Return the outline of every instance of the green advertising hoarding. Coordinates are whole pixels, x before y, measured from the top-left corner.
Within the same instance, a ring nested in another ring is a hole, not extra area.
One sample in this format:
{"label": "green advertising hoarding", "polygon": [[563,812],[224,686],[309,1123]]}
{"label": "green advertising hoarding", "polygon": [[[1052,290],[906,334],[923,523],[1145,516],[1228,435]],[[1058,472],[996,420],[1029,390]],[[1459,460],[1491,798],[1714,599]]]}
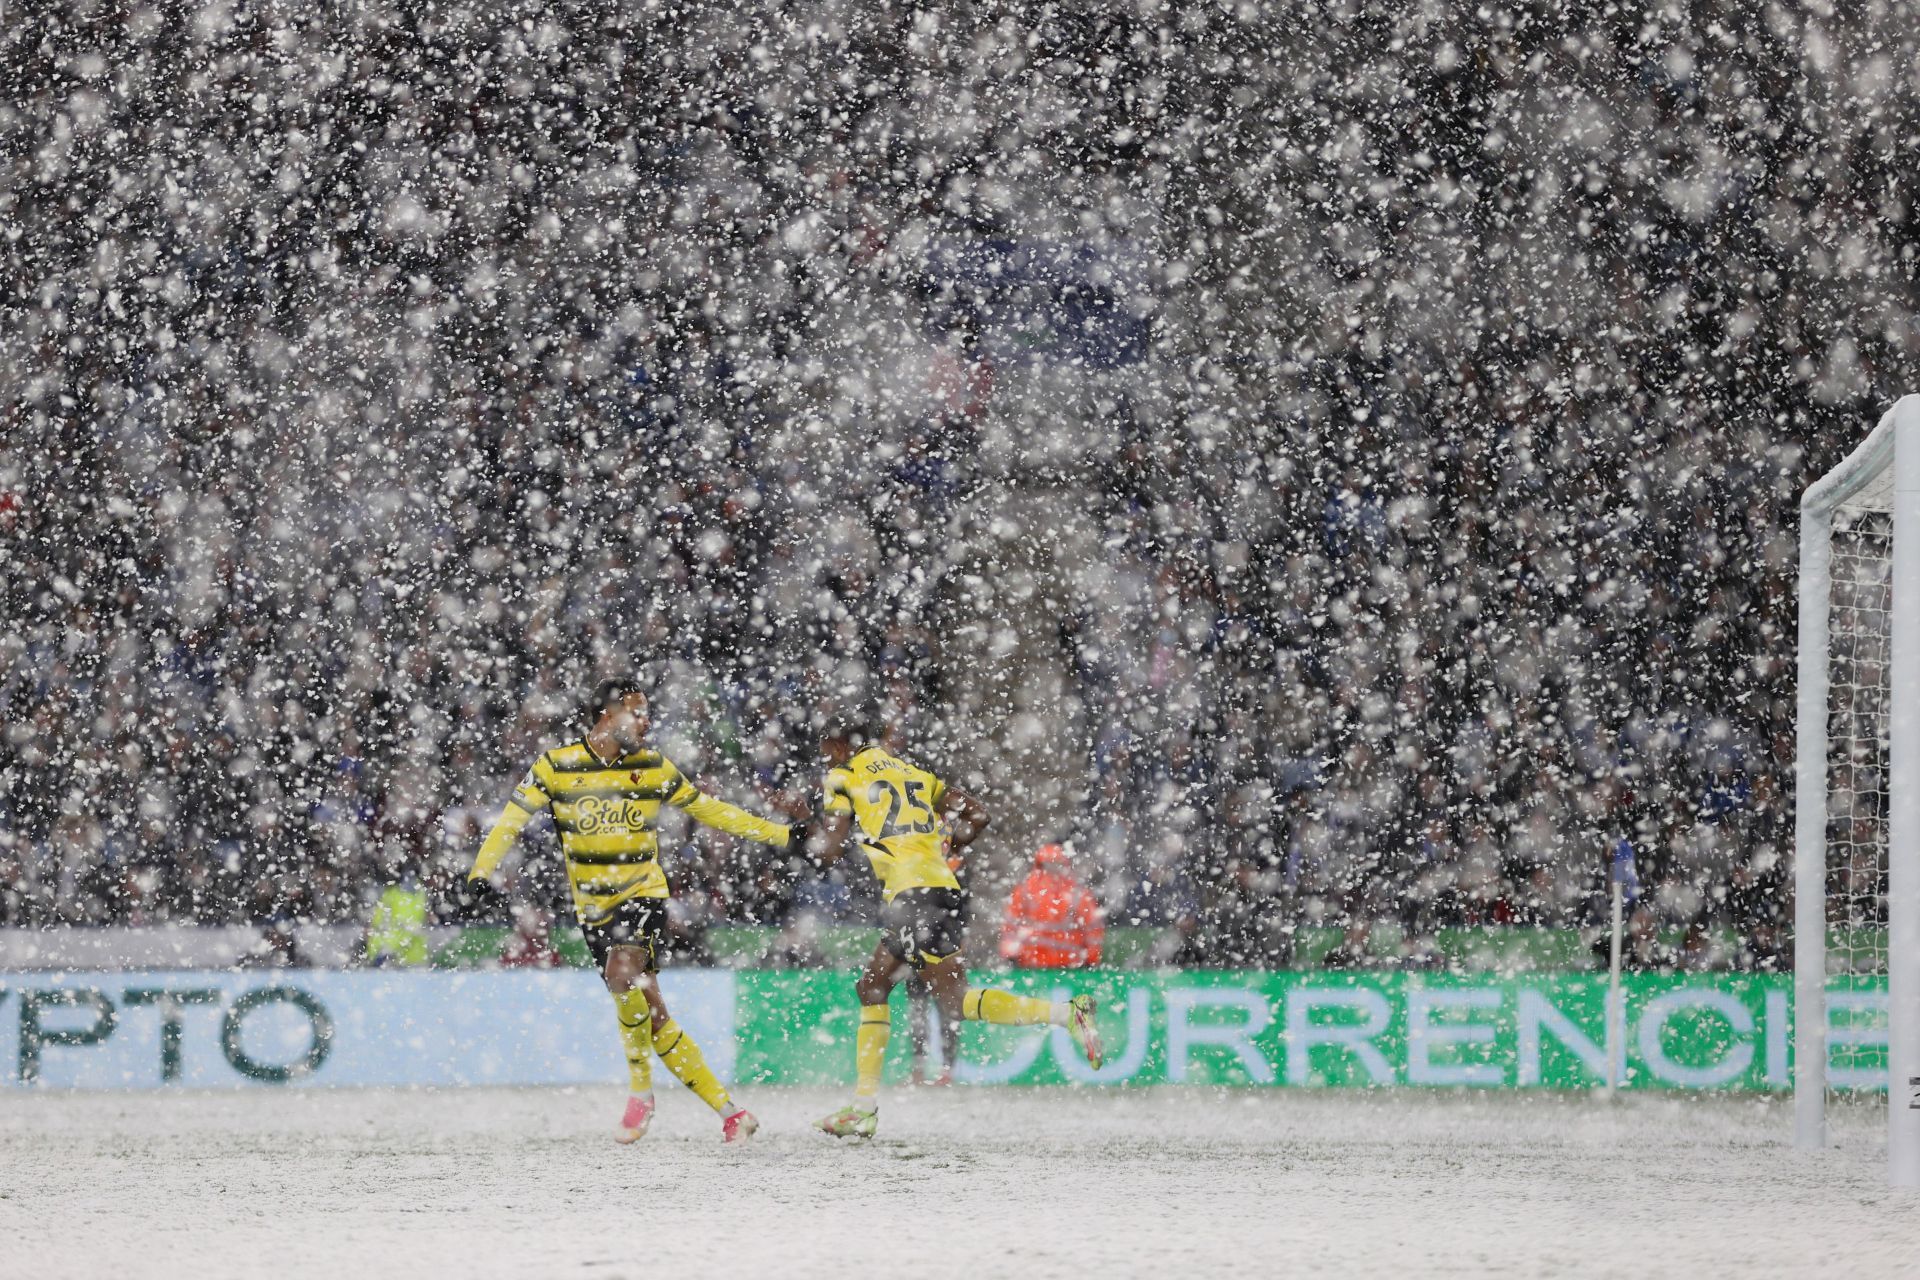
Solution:
{"label": "green advertising hoarding", "polygon": [[[961,1030],[957,1079],[971,1084],[1193,1084],[1251,1086],[1387,1086],[1592,1088],[1605,1082],[1607,982],[1585,973],[1518,976],[1237,972],[1096,971],[1069,975],[1034,973],[983,975],[977,980],[1039,996],[1089,990],[1100,998],[1108,1063],[1096,1073],[1078,1056],[1061,1029],[965,1024]],[[1784,1091],[1792,1082],[1791,975],[1633,975],[1624,981],[1624,1087]],[[851,1084],[856,1006],[850,973],[815,971],[741,972],[736,992],[737,1074],[742,1081],[773,1084]],[[1884,1088],[1886,1055],[1885,980],[1861,979],[1831,983],[1830,1079],[1841,1088]],[[905,1079],[910,1058],[903,989],[896,989],[887,1078]]]}

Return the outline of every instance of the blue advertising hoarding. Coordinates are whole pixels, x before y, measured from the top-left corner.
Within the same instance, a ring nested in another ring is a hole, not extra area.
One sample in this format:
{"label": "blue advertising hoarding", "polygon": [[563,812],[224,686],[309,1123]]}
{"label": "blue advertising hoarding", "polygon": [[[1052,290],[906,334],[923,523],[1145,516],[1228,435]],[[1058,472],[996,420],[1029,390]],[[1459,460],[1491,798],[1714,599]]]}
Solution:
{"label": "blue advertising hoarding", "polygon": [[[0,1087],[106,1089],[226,1087],[245,1084],[437,1086],[616,1083],[627,1078],[610,999],[597,975],[588,970],[443,972],[289,970],[269,972],[0,973]],[[673,970],[662,976],[662,990],[678,1022],[703,1046],[709,1063],[723,1080],[731,1080],[734,1066],[734,976],[723,970]]]}

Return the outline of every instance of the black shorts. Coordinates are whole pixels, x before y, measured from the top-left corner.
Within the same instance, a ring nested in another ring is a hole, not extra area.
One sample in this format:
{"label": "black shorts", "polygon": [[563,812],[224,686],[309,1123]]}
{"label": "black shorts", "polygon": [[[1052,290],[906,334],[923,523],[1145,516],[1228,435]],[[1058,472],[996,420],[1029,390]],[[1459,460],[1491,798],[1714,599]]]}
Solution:
{"label": "black shorts", "polygon": [[947,888],[905,889],[883,906],[881,912],[882,944],[891,955],[917,969],[948,959],[962,951],[968,899],[963,891]]}
{"label": "black shorts", "polygon": [[634,946],[642,950],[646,970],[656,969],[664,949],[667,921],[667,899],[642,897],[627,900],[617,905],[606,919],[597,924],[582,923],[581,928],[587,947],[599,969],[604,973],[613,948],[617,946]]}

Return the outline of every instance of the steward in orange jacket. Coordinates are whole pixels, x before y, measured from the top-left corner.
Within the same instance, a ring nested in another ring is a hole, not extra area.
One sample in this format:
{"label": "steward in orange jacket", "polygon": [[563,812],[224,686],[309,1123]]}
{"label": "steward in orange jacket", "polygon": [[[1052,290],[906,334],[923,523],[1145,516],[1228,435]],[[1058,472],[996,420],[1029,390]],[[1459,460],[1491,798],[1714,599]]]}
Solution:
{"label": "steward in orange jacket", "polygon": [[1036,852],[1033,868],[1012,894],[1005,913],[1000,942],[1000,955],[1019,968],[1070,968],[1097,965],[1101,959],[1104,940],[1104,918],[1096,899],[1072,874],[1066,852],[1059,844],[1046,844]]}

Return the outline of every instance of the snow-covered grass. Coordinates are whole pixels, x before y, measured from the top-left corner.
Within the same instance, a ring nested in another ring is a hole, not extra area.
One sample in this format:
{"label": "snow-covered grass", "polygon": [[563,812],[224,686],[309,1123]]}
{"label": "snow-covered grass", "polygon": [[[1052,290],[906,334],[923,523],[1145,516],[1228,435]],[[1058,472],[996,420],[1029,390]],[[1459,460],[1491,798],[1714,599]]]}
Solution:
{"label": "snow-covered grass", "polygon": [[1607,1107],[1579,1097],[1164,1090],[1123,1094],[955,1089],[894,1092],[871,1145],[842,1147],[807,1126],[841,1099],[820,1090],[751,1091],[765,1129],[747,1149],[721,1147],[717,1122],[686,1094],[666,1095],[654,1132],[634,1149],[609,1142],[621,1095],[611,1090],[332,1091],[154,1095],[0,1095],[0,1274],[27,1277],[577,1277],[679,1280],[706,1275],[802,1277],[1034,1277],[1360,1275],[1912,1275],[1920,1262],[1920,1198],[1885,1190],[1871,1113],[1846,1118],[1835,1150],[1810,1155],[1791,1149],[1781,1101],[1638,1098]]}

